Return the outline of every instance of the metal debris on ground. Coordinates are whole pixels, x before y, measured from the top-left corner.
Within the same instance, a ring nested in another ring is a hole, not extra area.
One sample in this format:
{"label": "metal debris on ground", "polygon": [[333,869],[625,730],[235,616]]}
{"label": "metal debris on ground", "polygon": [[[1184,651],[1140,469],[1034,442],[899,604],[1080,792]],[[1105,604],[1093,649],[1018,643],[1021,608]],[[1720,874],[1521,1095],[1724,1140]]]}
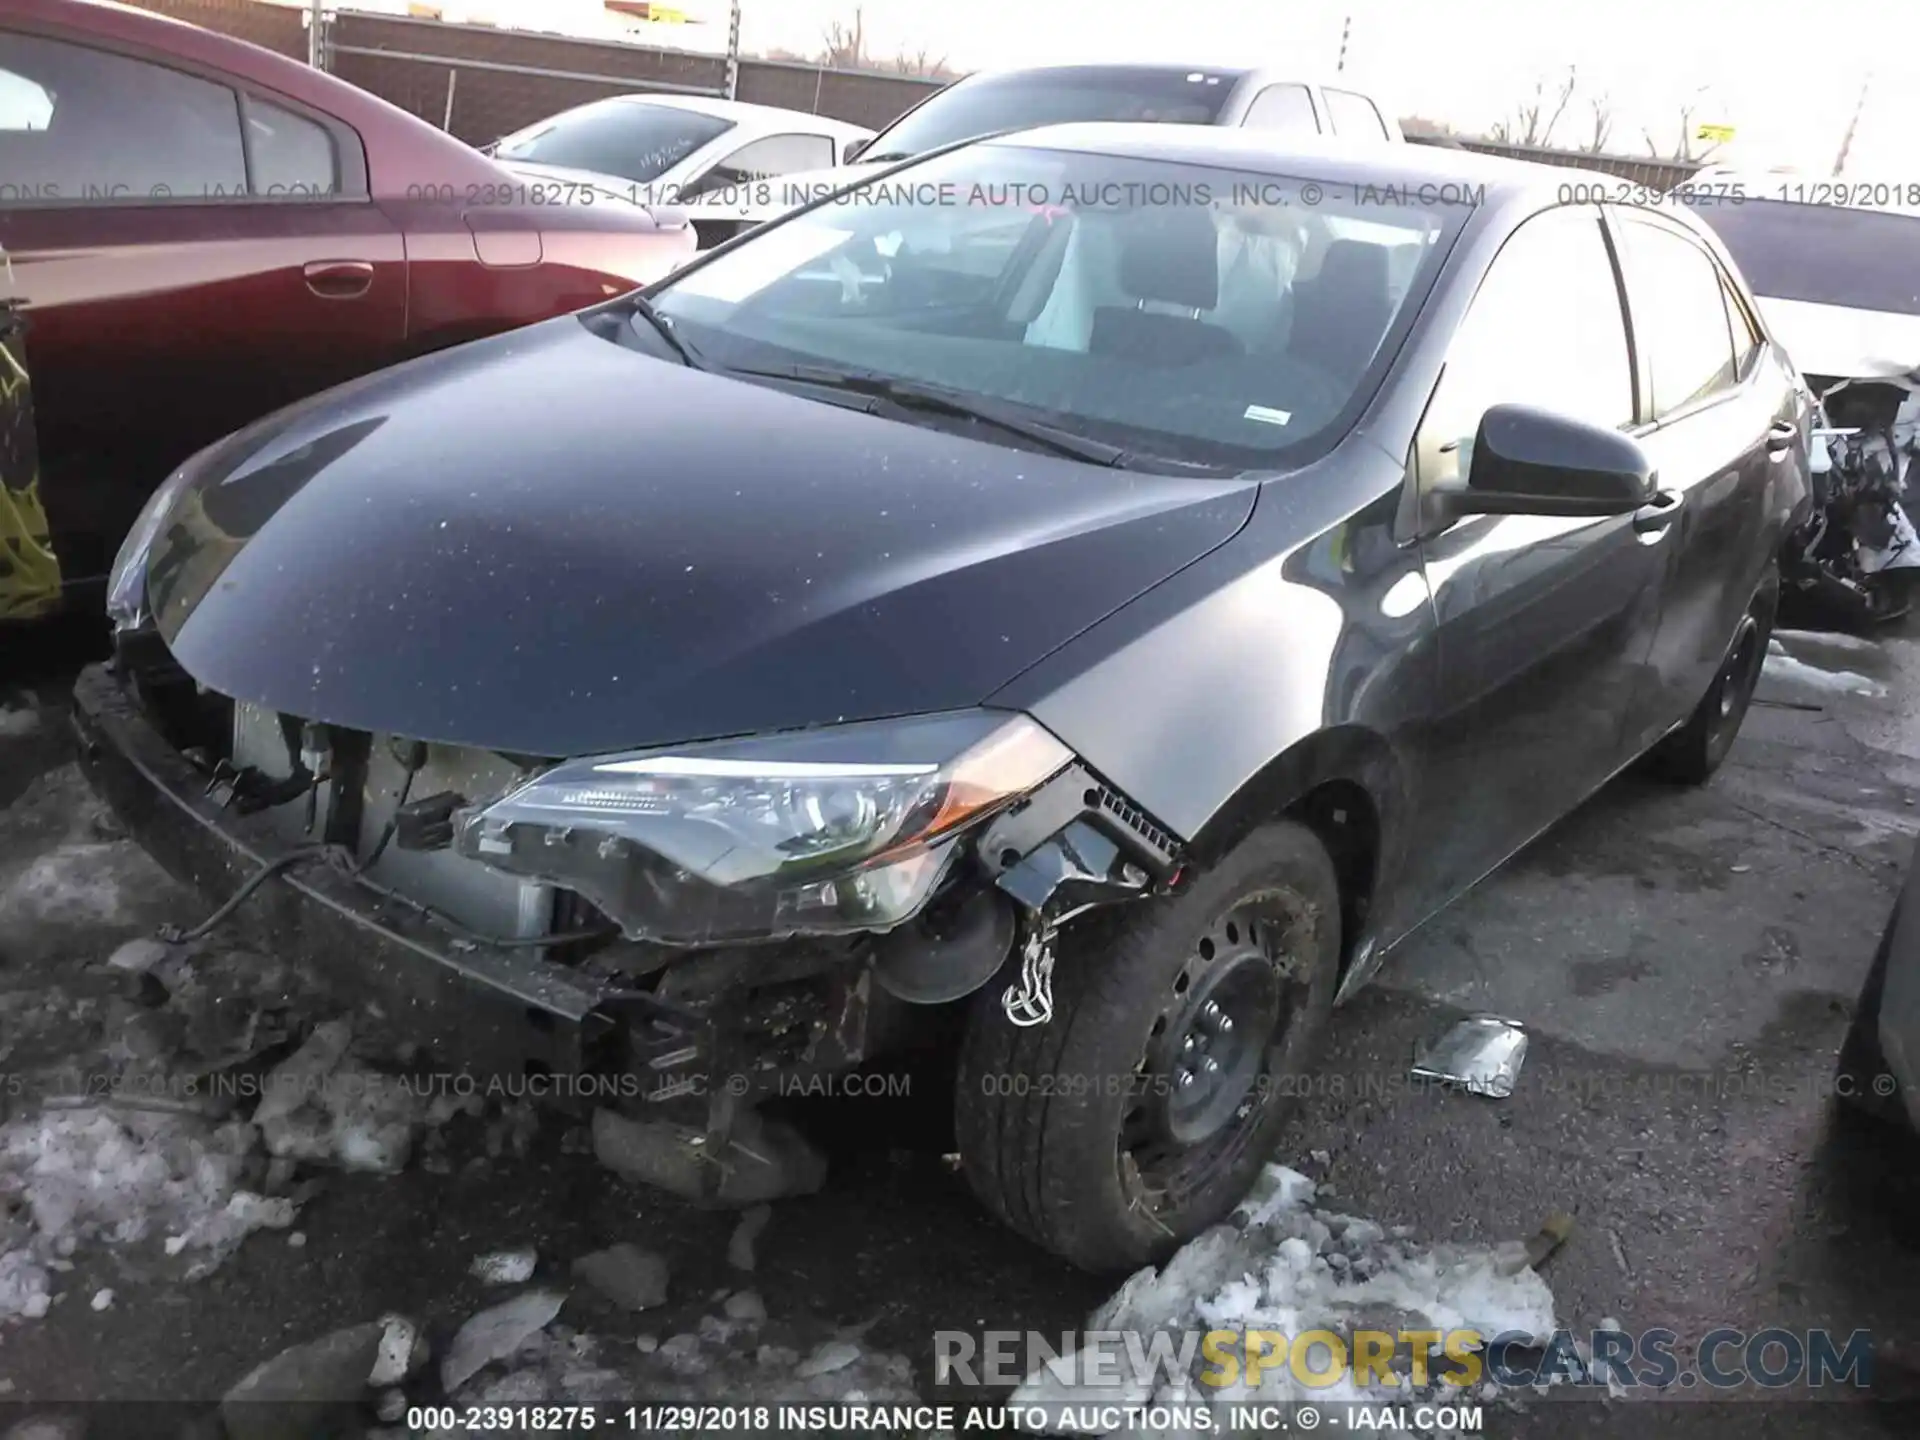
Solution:
{"label": "metal debris on ground", "polygon": [[1494,1016],[1476,1016],[1458,1022],[1417,1058],[1411,1072],[1412,1078],[1442,1083],[1492,1098],[1508,1098],[1513,1092],[1528,1046],[1528,1035],[1518,1023]]}

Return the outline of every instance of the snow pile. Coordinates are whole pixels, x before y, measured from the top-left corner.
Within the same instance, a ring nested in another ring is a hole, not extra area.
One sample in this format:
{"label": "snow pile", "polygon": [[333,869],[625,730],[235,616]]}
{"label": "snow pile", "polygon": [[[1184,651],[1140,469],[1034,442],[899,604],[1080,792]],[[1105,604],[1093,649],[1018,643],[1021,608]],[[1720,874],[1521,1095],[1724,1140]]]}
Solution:
{"label": "snow pile", "polygon": [[9,830],[19,841],[40,841],[34,856],[23,864],[0,868],[0,912],[16,930],[37,925],[70,929],[97,924],[124,926],[148,919],[157,905],[177,900],[180,892],[146,853],[123,836],[110,813],[89,788],[77,766],[69,764],[38,776],[6,812]]}
{"label": "snow pile", "polygon": [[54,1273],[70,1268],[69,1256],[85,1241],[127,1246],[160,1239],[166,1256],[188,1255],[185,1277],[193,1280],[213,1270],[256,1228],[290,1226],[297,1212],[293,1200],[267,1198],[244,1187],[255,1132],[242,1122],[213,1125],[191,1115],[81,1108],[43,1111],[0,1127],[0,1317],[43,1315],[52,1299]]}
{"label": "snow pile", "polygon": [[432,1118],[425,1097],[401,1078],[374,1071],[348,1053],[352,1038],[351,1021],[338,1018],[316,1026],[304,1045],[265,1078],[262,1098],[252,1117],[270,1154],[293,1160],[335,1164],[345,1169],[394,1175],[405,1167],[420,1128]]}
{"label": "snow pile", "polygon": [[[1085,1413],[1102,1405],[1226,1406],[1249,1403],[1311,1403],[1321,1408],[1359,1402],[1408,1404],[1461,1397],[1457,1388],[1439,1384],[1437,1354],[1425,1392],[1412,1392],[1404,1352],[1397,1359],[1400,1384],[1388,1390],[1375,1375],[1363,1390],[1348,1369],[1331,1383],[1303,1384],[1290,1364],[1269,1363],[1250,1386],[1236,1367],[1233,1384],[1202,1384],[1199,1377],[1221,1378],[1222,1368],[1208,1361],[1197,1344],[1183,1356],[1185,1338],[1212,1330],[1273,1330],[1290,1337],[1326,1330],[1349,1342],[1355,1330],[1474,1330],[1484,1336],[1546,1342],[1556,1329],[1552,1291],[1526,1263],[1525,1246],[1418,1246],[1368,1220],[1315,1210],[1313,1181],[1273,1164],[1229,1224],[1218,1225],[1177,1251],[1157,1273],[1151,1266],[1136,1273],[1089,1319],[1088,1332],[1119,1334],[1126,1344],[1099,1339],[1088,1342],[1114,1355],[1065,1355],[1031,1374],[1008,1403],[1043,1409],[1063,1432],[1074,1427],[1070,1409]],[[1330,1364],[1324,1356],[1307,1371],[1324,1375]],[[1151,1361],[1158,1354],[1168,1361],[1157,1373]],[[1176,1355],[1189,1361],[1182,1374]]]}
{"label": "snow pile", "polygon": [[1776,641],[1771,642],[1763,672],[1764,676],[1809,690],[1832,694],[1849,694],[1878,698],[1886,694],[1885,687],[1866,676],[1847,670],[1826,670],[1794,658]]}
{"label": "snow pile", "polygon": [[[643,1335],[637,1344],[553,1323],[566,1296],[536,1288],[472,1316],[450,1343],[440,1371],[447,1394],[460,1407],[709,1402],[722,1397],[727,1405],[834,1404],[913,1405],[920,1401],[908,1359],[868,1348],[854,1330],[796,1344],[765,1343],[774,1330],[757,1295],[744,1291],[730,1297],[723,1313],[703,1316],[696,1329],[664,1340]],[[433,1440],[465,1431],[433,1431]]]}

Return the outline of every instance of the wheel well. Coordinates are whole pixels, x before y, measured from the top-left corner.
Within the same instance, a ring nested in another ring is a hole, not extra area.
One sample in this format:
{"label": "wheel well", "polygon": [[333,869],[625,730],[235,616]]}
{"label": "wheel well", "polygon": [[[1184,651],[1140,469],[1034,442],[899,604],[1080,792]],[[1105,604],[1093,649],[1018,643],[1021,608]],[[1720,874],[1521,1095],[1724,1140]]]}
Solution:
{"label": "wheel well", "polygon": [[1342,975],[1350,963],[1371,910],[1381,844],[1380,816],[1372,796],[1357,782],[1337,778],[1316,786],[1288,808],[1285,814],[1310,828],[1326,848],[1333,863],[1340,888],[1342,931]]}

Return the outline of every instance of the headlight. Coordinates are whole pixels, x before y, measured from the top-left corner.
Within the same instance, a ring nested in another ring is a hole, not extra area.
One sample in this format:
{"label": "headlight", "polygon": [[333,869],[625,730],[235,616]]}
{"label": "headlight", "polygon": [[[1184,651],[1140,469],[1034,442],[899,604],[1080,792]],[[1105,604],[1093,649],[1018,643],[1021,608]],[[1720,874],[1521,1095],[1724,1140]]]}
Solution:
{"label": "headlight", "polygon": [[117,630],[128,631],[143,628],[150,618],[146,602],[146,579],[147,563],[152,546],[164,529],[169,511],[188,478],[193,462],[179,468],[156,490],[143,507],[117,554],[110,573],[106,606],[108,615]]}
{"label": "headlight", "polygon": [[601,908],[632,938],[682,945],[890,929],[915,915],[945,874],[961,832],[1057,773],[1073,756],[1057,739],[1027,717],[970,710],[639,754],[563,762],[488,805],[456,816],[456,847],[464,854],[500,869],[576,890]]}

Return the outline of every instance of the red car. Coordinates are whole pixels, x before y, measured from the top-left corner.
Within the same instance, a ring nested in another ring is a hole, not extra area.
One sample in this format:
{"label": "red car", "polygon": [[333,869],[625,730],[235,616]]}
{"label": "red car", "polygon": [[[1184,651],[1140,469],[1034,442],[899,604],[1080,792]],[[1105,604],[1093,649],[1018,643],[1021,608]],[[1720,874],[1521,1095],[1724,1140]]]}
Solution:
{"label": "red car", "polygon": [[694,251],[685,223],[564,184],[533,186],[421,119],[298,61],[146,11],[89,0],[6,0],[0,25],[0,620],[43,613],[103,576],[143,500],[185,458],[224,435],[291,401],[400,360],[576,309],[660,277]]}

